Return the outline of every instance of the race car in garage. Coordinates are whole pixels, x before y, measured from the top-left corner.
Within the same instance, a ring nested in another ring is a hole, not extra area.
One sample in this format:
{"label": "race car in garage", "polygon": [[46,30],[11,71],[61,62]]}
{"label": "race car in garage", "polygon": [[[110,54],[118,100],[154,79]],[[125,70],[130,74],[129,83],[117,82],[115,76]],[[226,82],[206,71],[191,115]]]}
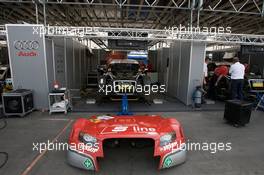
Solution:
{"label": "race car in garage", "polygon": [[106,65],[100,67],[99,70],[100,73],[98,85],[99,85],[99,88],[104,88],[109,91],[111,87],[111,92],[106,94],[99,94],[101,95],[105,95],[114,96],[126,94],[127,95],[141,95],[136,92],[135,89],[138,85],[144,86],[146,85],[150,85],[150,79],[147,75],[147,69],[143,66],[140,65],[138,61],[134,60],[126,59],[110,59]]}
{"label": "race car in garage", "polygon": [[133,115],[129,116],[110,116],[94,116],[87,118],[80,118],[75,122],[71,131],[68,143],[69,143],[69,148],[67,154],[67,159],[69,164],[76,167],[87,170],[93,170],[98,171],[99,167],[97,159],[104,157],[104,146],[110,145],[113,146],[118,145],[124,139],[130,140],[132,147],[141,147],[143,144],[142,140],[150,140],[154,149],[153,157],[159,157],[159,163],[158,168],[161,169],[167,168],[184,163],[186,159],[186,148],[185,139],[181,125],[175,118],[165,118],[156,115],[136,116]]}

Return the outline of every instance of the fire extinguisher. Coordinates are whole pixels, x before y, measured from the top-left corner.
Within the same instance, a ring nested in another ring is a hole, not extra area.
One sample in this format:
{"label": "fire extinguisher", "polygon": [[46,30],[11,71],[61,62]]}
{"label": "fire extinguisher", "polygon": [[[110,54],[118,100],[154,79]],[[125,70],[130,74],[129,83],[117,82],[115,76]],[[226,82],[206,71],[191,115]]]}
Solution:
{"label": "fire extinguisher", "polygon": [[195,109],[196,108],[201,108],[202,102],[202,98],[204,90],[203,90],[201,86],[197,86],[193,94],[193,100]]}

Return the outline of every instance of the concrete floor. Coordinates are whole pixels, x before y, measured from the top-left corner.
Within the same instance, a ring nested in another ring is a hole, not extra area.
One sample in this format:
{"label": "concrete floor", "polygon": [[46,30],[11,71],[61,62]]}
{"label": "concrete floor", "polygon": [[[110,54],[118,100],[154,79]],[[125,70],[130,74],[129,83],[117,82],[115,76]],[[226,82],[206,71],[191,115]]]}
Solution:
{"label": "concrete floor", "polygon": [[[187,112],[192,111],[194,110],[191,105],[187,106],[177,99],[169,96],[166,96],[162,94],[156,94],[155,96],[151,96],[149,102],[152,104],[150,105],[145,102],[141,100],[135,101],[129,101],[129,110],[135,112],[149,113],[150,112],[160,112],[164,111],[171,112]],[[74,112],[96,112],[100,111],[106,113],[116,113],[121,110],[121,104],[120,100],[118,101],[113,101],[109,99],[105,99],[100,101],[99,98],[97,98],[93,97],[94,94],[89,98],[96,99],[96,104],[87,104],[86,102],[87,98],[77,99],[73,100],[73,108]],[[222,101],[211,101],[214,104],[203,104],[202,106],[202,110],[205,111],[215,111],[224,110],[224,102]],[[159,99],[163,101],[163,104],[153,104],[153,99]],[[208,98],[207,101],[210,101]]]}
{"label": "concrete floor", "polygon": [[[194,142],[232,142],[232,150],[227,152],[218,152],[214,154],[207,151],[188,151],[188,158],[185,164],[165,170],[157,171],[157,162],[153,159],[151,150],[147,148],[141,150],[128,148],[118,148],[106,153],[106,157],[99,162],[101,166],[99,173],[85,171],[69,166],[65,160],[66,155],[64,151],[57,151],[47,152],[39,159],[35,163],[30,172],[25,174],[36,175],[55,175],[60,174],[64,175],[83,174],[120,175],[130,174],[141,175],[141,174],[148,175],[161,174],[167,175],[184,174],[189,175],[193,174],[197,175],[212,174],[217,175],[230,174],[237,174],[241,175],[252,174],[264,174],[264,138],[263,134],[264,118],[263,112],[256,111],[252,113],[250,124],[242,128],[235,128],[223,122],[223,112],[189,112],[167,113],[161,113],[165,116],[175,117],[182,123],[187,139]],[[60,132],[71,120],[80,117],[91,116],[85,113],[73,113],[66,116],[62,114],[55,114],[50,116],[46,113],[35,112],[24,118],[8,118],[8,126],[4,130],[0,130],[0,151],[5,151],[9,153],[9,158],[8,162],[0,171],[0,175],[19,175],[28,167],[39,153],[32,151],[33,146],[33,142],[44,142],[48,140],[53,140],[59,133],[58,142],[67,142],[67,140],[71,126],[67,127],[65,131]],[[0,157],[0,164],[4,158]]]}

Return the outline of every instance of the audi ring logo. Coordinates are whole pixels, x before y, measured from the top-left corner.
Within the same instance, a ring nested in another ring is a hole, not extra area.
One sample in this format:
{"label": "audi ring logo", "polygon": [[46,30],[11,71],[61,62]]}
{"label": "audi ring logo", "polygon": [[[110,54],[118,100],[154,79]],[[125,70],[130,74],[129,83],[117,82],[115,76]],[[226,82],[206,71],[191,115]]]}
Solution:
{"label": "audi ring logo", "polygon": [[37,41],[24,40],[26,41],[19,40],[15,40],[17,41],[14,41],[14,45],[15,49],[20,50],[25,50],[23,51],[28,50],[37,50],[39,47],[39,42]]}
{"label": "audi ring logo", "polygon": [[40,46],[38,41],[24,40],[18,40],[14,41],[14,48],[17,50],[16,55],[20,57],[35,57],[39,55],[37,50]]}

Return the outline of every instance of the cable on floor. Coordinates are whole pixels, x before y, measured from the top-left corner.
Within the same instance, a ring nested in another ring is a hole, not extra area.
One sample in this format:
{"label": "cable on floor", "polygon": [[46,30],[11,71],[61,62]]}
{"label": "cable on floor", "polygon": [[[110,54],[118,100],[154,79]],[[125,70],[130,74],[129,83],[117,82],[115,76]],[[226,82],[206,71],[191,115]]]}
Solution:
{"label": "cable on floor", "polygon": [[[0,161],[1,165],[0,163],[0,169],[4,167],[6,164],[8,160],[8,153],[6,152],[0,152],[0,154],[1,158],[3,154],[4,158],[4,160],[2,164]],[[4,129],[7,125],[7,123],[6,119],[2,116],[0,116],[0,123],[4,123],[2,124],[0,124],[0,130]]]}

